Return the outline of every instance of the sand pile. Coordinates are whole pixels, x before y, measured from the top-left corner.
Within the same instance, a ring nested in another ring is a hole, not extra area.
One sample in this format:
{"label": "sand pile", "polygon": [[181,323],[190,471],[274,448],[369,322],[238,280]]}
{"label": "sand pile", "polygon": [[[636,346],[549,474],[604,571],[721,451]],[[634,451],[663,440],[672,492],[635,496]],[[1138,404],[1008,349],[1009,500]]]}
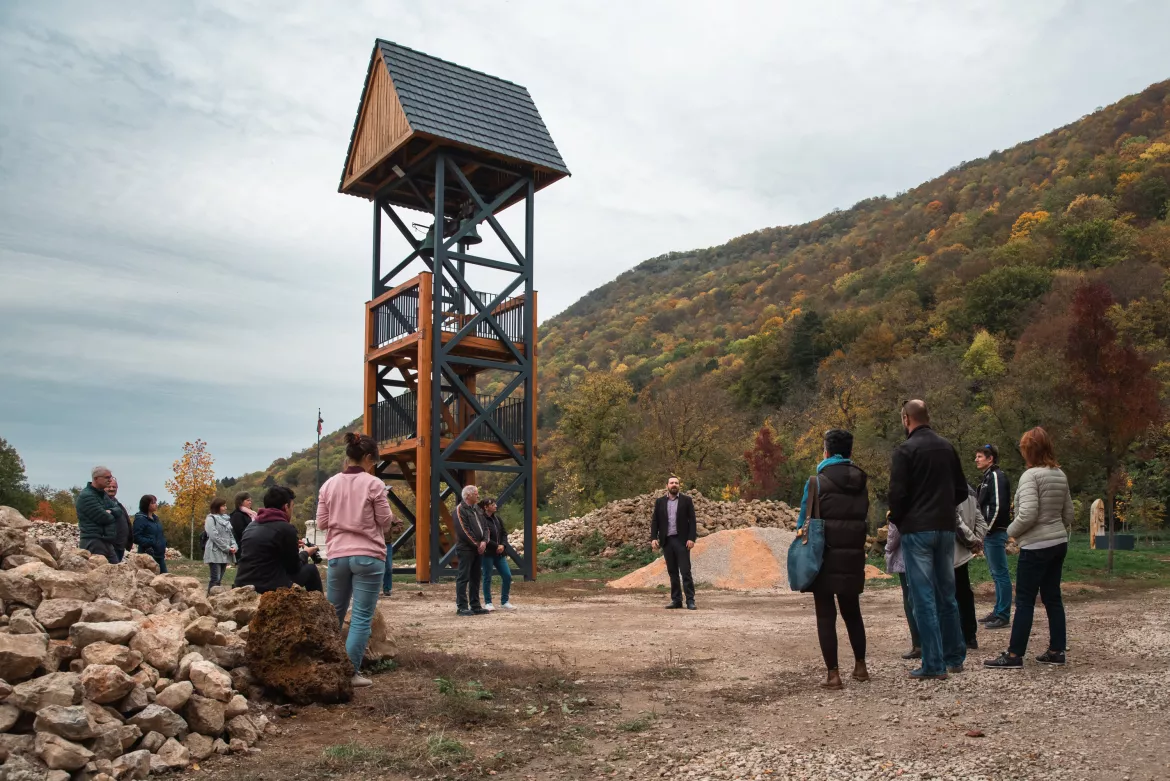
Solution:
{"label": "sand pile", "polygon": [[[718,532],[699,539],[692,551],[691,560],[694,580],[722,589],[743,590],[778,588],[787,589],[787,550],[795,535],[786,529],[752,527]],[[664,559],[660,558],[650,564],[624,577],[608,583],[611,588],[653,588],[661,585],[670,586]]]}

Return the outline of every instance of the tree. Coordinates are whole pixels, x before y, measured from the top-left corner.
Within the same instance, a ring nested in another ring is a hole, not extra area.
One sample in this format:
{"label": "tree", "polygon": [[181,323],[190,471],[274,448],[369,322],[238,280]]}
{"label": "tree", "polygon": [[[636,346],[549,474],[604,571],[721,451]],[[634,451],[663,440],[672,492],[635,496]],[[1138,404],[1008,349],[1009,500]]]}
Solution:
{"label": "tree", "polygon": [[1004,332],[1013,337],[1018,336],[1016,328],[1031,303],[1046,293],[1051,285],[1051,273],[1044,269],[1027,266],[1010,266],[995,269],[977,278],[968,285],[966,292],[966,311],[972,324],[983,327],[994,334]]}
{"label": "tree", "polygon": [[746,499],[778,499],[787,487],[787,476],[784,472],[784,466],[788,459],[769,420],[756,432],[753,446],[743,454],[751,478],[741,493]]}
{"label": "tree", "polygon": [[591,372],[563,392],[560,404],[562,412],[558,427],[567,461],[576,467],[582,488],[591,500],[598,494],[607,462],[607,452],[616,442],[629,421],[629,404],[633,391],[629,383],[620,375],[609,372]]}
{"label": "tree", "polygon": [[642,475],[655,483],[663,481],[670,475],[678,476],[685,485],[707,489],[725,484],[741,474],[738,459],[748,428],[740,415],[732,408],[727,393],[710,379],[701,379],[670,387],[651,386],[639,393],[638,406],[641,417],[635,435],[647,471]]}
{"label": "tree", "polygon": [[1106,480],[1106,523],[1109,541],[1108,570],[1113,571],[1114,531],[1114,501],[1119,487],[1122,460],[1136,439],[1161,417],[1158,384],[1151,371],[1151,364],[1130,345],[1119,341],[1116,328],[1108,314],[1115,301],[1108,287],[1101,283],[1088,283],[1079,288],[1074,296],[1072,308],[1073,320],[1065,353],[1073,388],[1079,396],[1083,428],[1101,454]]}
{"label": "tree", "polygon": [[165,487],[175,500],[171,515],[177,521],[187,521],[190,540],[191,557],[194,558],[195,520],[198,514],[204,510],[215,495],[217,486],[212,467],[213,459],[206,449],[206,442],[200,439],[193,442],[184,442],[182,457],[174,462],[173,467],[174,478],[166,481]]}
{"label": "tree", "polygon": [[34,498],[29,489],[26,476],[24,463],[15,448],[4,439],[0,437],[0,504],[12,507],[26,516],[33,512],[36,506]]}
{"label": "tree", "polygon": [[991,380],[1003,375],[1006,371],[1006,367],[999,353],[998,341],[985,330],[980,330],[975,336],[971,345],[963,357],[962,368],[965,375],[971,380]]}
{"label": "tree", "polygon": [[47,500],[42,499],[38,503],[36,508],[33,513],[32,517],[38,520],[50,522],[54,522],[57,520],[53,505]]}

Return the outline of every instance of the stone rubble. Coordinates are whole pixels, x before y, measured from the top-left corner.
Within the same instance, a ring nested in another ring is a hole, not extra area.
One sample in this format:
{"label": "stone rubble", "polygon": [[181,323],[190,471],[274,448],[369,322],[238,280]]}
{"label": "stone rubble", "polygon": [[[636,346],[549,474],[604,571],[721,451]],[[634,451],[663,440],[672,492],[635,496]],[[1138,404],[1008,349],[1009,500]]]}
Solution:
{"label": "stone rubble", "polygon": [[261,600],[252,588],[226,590],[208,599],[198,578],[159,574],[158,564],[147,555],[130,555],[118,566],[79,548],[76,525],[26,520],[12,508],[0,507],[0,762],[0,778],[92,779],[137,779],[183,769],[216,753],[246,753],[274,727],[251,697],[255,678],[245,665],[247,628]]}

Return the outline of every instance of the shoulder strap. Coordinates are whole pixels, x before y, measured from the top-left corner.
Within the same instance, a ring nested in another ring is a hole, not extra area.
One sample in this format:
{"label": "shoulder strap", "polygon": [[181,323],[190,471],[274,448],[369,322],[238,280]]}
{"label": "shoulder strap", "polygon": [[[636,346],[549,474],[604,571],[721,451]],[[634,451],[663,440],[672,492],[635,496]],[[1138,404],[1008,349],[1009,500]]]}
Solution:
{"label": "shoulder strap", "polygon": [[820,496],[819,475],[815,475],[809,478],[810,493],[812,496],[812,502],[809,507],[809,511],[806,517],[806,523],[809,519],[816,518],[820,518]]}

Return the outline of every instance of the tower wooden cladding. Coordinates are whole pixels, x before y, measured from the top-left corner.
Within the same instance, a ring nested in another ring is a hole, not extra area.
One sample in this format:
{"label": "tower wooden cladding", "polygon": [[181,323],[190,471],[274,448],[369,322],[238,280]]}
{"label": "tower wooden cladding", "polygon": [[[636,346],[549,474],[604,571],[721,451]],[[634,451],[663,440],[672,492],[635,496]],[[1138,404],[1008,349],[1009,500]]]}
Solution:
{"label": "tower wooden cladding", "polygon": [[[394,543],[395,550],[414,538],[416,566],[395,568],[394,573],[413,573],[421,583],[455,573],[453,510],[465,485],[474,484],[477,472],[503,473],[505,486],[496,500],[502,508],[510,500],[523,508],[524,555],[508,546],[507,552],[528,580],[536,575],[536,295],[534,288],[534,196],[540,189],[569,174],[526,88],[380,39],[375,43],[338,191],[373,200],[372,294],[365,307],[364,430],[380,443],[379,473],[388,483],[388,497],[409,526]],[[388,221],[406,241],[410,253],[392,265],[383,260],[383,229]],[[488,270],[506,281],[498,292],[479,292],[468,283],[468,267]],[[523,235],[512,238],[496,217],[513,205],[523,205]],[[500,258],[474,254],[480,225],[489,227],[501,246]],[[413,234],[405,212],[423,212],[430,227],[424,240]],[[489,381],[498,393],[478,393]]]}

